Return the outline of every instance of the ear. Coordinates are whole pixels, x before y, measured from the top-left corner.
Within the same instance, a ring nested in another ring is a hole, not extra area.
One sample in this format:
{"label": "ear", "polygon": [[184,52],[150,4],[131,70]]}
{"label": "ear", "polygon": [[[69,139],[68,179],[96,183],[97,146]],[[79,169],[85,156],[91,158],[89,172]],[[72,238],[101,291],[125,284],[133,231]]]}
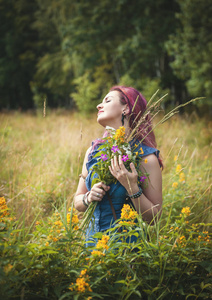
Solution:
{"label": "ear", "polygon": [[125,106],[124,104],[123,113],[125,113],[125,115],[128,115],[130,112],[129,106],[126,104]]}

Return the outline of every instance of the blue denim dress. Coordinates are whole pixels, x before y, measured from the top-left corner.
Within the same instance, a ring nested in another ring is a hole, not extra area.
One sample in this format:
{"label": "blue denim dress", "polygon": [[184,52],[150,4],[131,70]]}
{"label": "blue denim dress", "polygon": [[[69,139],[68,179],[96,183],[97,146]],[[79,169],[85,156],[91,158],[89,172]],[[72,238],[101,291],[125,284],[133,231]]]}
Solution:
{"label": "blue denim dress", "polygon": [[[113,215],[107,195],[105,195],[102,200],[98,203],[94,212],[94,216],[88,227],[86,231],[86,241],[92,241],[96,244],[96,240],[92,237],[95,233],[104,231],[114,226],[114,219]],[[117,181],[117,183],[112,183],[110,186],[109,194],[113,204],[116,214],[118,220],[121,215],[121,210],[124,204],[129,203],[129,201],[126,201],[127,193],[126,189]],[[88,157],[88,161],[86,165],[88,173],[85,181],[88,191],[91,190],[92,179],[98,176],[96,174],[92,175],[92,166],[97,163],[97,158],[93,156],[100,150],[98,150],[99,144],[90,153]],[[139,152],[142,146],[144,154],[139,154],[139,158],[140,157],[146,156],[154,153],[159,158],[159,150],[145,145],[142,142],[135,150],[135,144],[137,143],[131,143],[131,148],[133,148],[135,152]],[[133,238],[136,240],[136,237]],[[91,246],[91,243],[88,244]],[[133,241],[131,238],[131,242]]]}

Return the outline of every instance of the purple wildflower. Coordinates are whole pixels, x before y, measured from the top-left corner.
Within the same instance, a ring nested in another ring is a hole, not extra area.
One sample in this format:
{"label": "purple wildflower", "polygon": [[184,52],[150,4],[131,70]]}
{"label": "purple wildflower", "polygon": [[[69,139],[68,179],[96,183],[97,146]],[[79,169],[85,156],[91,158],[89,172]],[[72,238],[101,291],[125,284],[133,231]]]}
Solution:
{"label": "purple wildflower", "polygon": [[107,155],[106,154],[102,154],[101,157],[102,160],[105,161],[108,159]]}
{"label": "purple wildflower", "polygon": [[147,177],[145,176],[141,176],[140,178],[140,182],[144,182]]}
{"label": "purple wildflower", "polygon": [[122,160],[122,161],[126,162],[129,158],[128,155],[123,155]]}
{"label": "purple wildflower", "polygon": [[119,151],[119,150],[118,146],[113,146],[111,149],[111,151],[115,153],[115,152]]}

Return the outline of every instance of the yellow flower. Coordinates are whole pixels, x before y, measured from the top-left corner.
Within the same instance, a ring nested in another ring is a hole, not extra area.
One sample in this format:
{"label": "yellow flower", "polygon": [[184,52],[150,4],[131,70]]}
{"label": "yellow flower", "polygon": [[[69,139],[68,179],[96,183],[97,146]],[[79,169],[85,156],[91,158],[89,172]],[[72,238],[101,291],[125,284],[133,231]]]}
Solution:
{"label": "yellow flower", "polygon": [[132,210],[129,204],[124,204],[122,209],[121,212],[121,219],[124,220],[129,220],[133,221],[137,216],[138,215],[136,211]]}
{"label": "yellow flower", "polygon": [[54,224],[55,225],[59,227],[61,227],[63,225],[61,221],[55,221]]}
{"label": "yellow flower", "polygon": [[173,188],[177,188],[178,186],[178,182],[174,182],[172,185]]}
{"label": "yellow flower", "polygon": [[174,157],[174,161],[176,161],[178,157],[176,154]]}
{"label": "yellow flower", "polygon": [[85,280],[85,278],[77,278],[76,281],[77,291],[80,292],[84,293],[87,287],[89,287],[89,285]]}
{"label": "yellow flower", "polygon": [[114,137],[115,140],[121,140],[119,141],[124,142],[125,131],[125,127],[121,126],[123,127],[121,127],[118,129],[117,129],[115,134]]}
{"label": "yellow flower", "polygon": [[94,250],[91,252],[92,253],[90,254],[95,256],[96,255],[101,256],[105,256],[105,254],[98,250]]}
{"label": "yellow flower", "polygon": [[0,197],[0,218],[2,218],[8,215],[9,215],[8,209],[5,198],[4,197]]}
{"label": "yellow flower", "polygon": [[179,173],[182,169],[182,168],[181,164],[178,164],[176,168],[176,173]]}
{"label": "yellow flower", "polygon": [[182,171],[179,175],[179,180],[180,182],[184,182],[185,180],[185,175]]}
{"label": "yellow flower", "polygon": [[142,148],[142,146],[140,150],[141,154],[144,154],[144,152]]}
{"label": "yellow flower", "polygon": [[87,269],[85,269],[81,271],[80,276],[81,277],[85,275],[87,271]]}
{"label": "yellow flower", "polygon": [[49,242],[46,242],[45,246],[49,246]]}
{"label": "yellow flower", "polygon": [[109,247],[108,247],[107,243],[109,239],[109,236],[107,235],[103,235],[101,240],[98,241],[96,247],[98,248],[96,249],[101,249],[102,248],[108,250]]}
{"label": "yellow flower", "polygon": [[148,161],[146,158],[144,161],[145,165]]}
{"label": "yellow flower", "polygon": [[77,224],[79,222],[78,215],[73,215],[72,218],[72,224]]}
{"label": "yellow flower", "polygon": [[187,206],[187,207],[182,208],[181,213],[187,216],[189,216],[191,212],[190,209],[191,208]]}
{"label": "yellow flower", "polygon": [[138,155],[138,152],[135,152],[136,156]]}
{"label": "yellow flower", "polygon": [[4,271],[7,275],[8,272],[10,272],[10,270],[14,267],[10,264],[8,264],[4,266]]}

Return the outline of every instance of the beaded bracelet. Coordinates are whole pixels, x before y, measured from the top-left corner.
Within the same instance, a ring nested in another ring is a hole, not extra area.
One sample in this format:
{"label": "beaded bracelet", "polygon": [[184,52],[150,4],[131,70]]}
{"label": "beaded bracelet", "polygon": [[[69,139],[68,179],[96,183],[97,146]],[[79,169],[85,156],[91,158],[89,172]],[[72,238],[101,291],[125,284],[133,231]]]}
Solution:
{"label": "beaded bracelet", "polygon": [[128,197],[133,198],[134,199],[139,197],[139,195],[140,197],[143,192],[141,187],[139,185],[139,191],[137,193],[130,195],[128,193]]}

